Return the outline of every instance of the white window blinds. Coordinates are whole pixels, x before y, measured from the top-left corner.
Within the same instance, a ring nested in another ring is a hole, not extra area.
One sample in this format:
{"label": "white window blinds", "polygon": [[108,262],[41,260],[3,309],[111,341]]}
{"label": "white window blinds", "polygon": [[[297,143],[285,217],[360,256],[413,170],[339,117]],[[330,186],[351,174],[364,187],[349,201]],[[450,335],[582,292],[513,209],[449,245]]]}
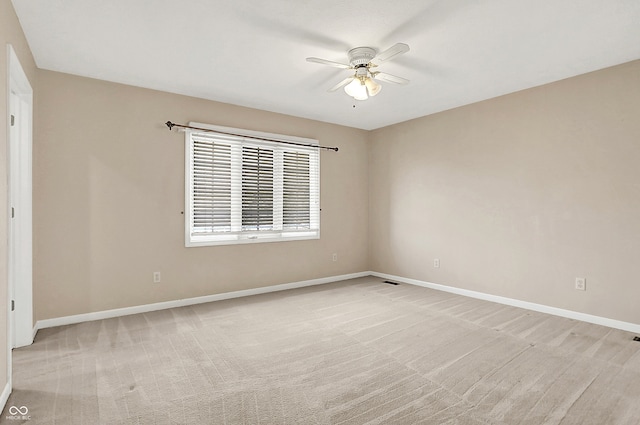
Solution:
{"label": "white window blinds", "polygon": [[305,207],[310,203],[311,184],[310,183],[310,157],[308,153],[294,152],[285,152],[283,159],[283,227],[286,229],[310,229],[311,221],[311,210]]}
{"label": "white window blinds", "polygon": [[231,214],[232,197],[231,146],[227,143],[200,138],[193,138],[192,175],[193,185],[192,190],[193,233],[202,233],[230,232],[232,227]]}
{"label": "white window blinds", "polygon": [[[319,238],[320,223],[319,210],[319,153],[317,148],[258,141],[240,136],[231,136],[209,132],[186,132],[186,246],[192,246]],[[303,140],[306,144],[316,142],[308,139],[289,138],[297,142]],[[283,139],[287,136],[267,135],[271,138]],[[238,134],[243,130],[224,128]]]}
{"label": "white window blinds", "polygon": [[242,230],[249,231],[274,230],[274,153],[273,149],[250,146],[243,146],[242,151]]}

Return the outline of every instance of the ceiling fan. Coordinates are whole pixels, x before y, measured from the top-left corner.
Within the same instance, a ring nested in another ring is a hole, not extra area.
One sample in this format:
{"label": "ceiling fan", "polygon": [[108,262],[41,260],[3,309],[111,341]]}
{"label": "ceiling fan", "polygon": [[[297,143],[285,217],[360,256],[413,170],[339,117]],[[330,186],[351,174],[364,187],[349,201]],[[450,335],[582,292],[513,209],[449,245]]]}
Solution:
{"label": "ceiling fan", "polygon": [[374,80],[376,80],[403,85],[408,84],[409,80],[386,73],[374,70],[378,65],[409,51],[409,45],[402,43],[398,43],[388,49],[378,54],[375,49],[368,47],[357,47],[348,51],[349,64],[345,64],[314,57],[309,57],[305,59],[309,62],[318,63],[344,69],[355,70],[354,74],[346,78],[328,90],[329,92],[333,92],[344,86],[345,92],[357,100],[366,100],[370,96],[374,96],[378,94],[383,87]]}

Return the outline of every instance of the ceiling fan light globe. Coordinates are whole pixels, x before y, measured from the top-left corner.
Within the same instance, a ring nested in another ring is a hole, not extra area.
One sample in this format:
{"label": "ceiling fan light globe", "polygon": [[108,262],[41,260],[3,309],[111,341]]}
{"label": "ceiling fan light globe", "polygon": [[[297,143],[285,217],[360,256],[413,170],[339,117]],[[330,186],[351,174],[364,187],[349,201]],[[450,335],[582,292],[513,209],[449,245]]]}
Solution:
{"label": "ceiling fan light globe", "polygon": [[350,96],[355,97],[361,90],[361,85],[362,85],[359,79],[358,78],[354,78],[351,82],[344,87],[345,92]]}
{"label": "ceiling fan light globe", "polygon": [[350,96],[357,100],[367,100],[368,98],[367,89],[365,85],[356,77],[352,82],[345,86],[344,91]]}
{"label": "ceiling fan light globe", "polygon": [[371,97],[375,96],[381,91],[382,87],[381,85],[376,82],[371,78],[367,77],[365,81],[365,85],[367,89],[368,93]]}
{"label": "ceiling fan light globe", "polygon": [[364,88],[366,89],[359,94],[360,95],[354,96],[355,101],[356,100],[367,100],[369,96],[367,95],[366,88]]}

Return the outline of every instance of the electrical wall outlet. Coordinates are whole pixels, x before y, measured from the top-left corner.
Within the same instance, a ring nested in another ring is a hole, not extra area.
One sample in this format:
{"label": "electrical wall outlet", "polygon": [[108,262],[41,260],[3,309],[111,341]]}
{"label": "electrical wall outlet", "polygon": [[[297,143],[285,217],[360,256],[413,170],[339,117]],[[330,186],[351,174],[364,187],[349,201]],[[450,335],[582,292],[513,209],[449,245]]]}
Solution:
{"label": "electrical wall outlet", "polygon": [[153,273],[153,282],[156,283],[160,283],[161,281],[161,272],[158,271]]}
{"label": "electrical wall outlet", "polygon": [[438,259],[434,259],[433,264],[434,268],[439,268],[440,266],[440,260]]}
{"label": "electrical wall outlet", "polygon": [[578,290],[585,291],[586,289],[586,278],[579,278],[579,277],[575,279],[575,289]]}
{"label": "electrical wall outlet", "polygon": [[337,253],[333,253],[332,256],[332,261],[335,262],[338,260],[338,256]]}

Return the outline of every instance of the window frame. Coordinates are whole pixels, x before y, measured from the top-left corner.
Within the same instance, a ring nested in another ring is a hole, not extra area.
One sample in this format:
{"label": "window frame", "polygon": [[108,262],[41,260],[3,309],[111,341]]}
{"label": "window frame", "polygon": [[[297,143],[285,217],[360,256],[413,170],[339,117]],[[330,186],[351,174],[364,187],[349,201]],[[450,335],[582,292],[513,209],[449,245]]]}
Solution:
{"label": "window frame", "polygon": [[[193,157],[193,142],[192,135],[208,133],[197,130],[185,130],[185,247],[228,245],[292,241],[320,239],[320,153],[318,140],[307,138],[228,127],[194,122],[190,122],[189,126],[225,133],[230,133],[238,135],[232,143],[240,144],[238,149],[242,150],[242,146],[260,146],[272,148],[284,154],[284,150],[309,152],[310,166],[310,208],[309,212],[311,227],[317,222],[317,229],[287,230],[283,229],[264,231],[241,231],[222,232],[215,234],[194,235],[192,231],[193,227],[193,184],[194,180]],[[297,143],[311,146],[306,148],[301,146],[289,145],[281,143],[259,140],[254,138],[276,140]],[[242,190],[242,181],[238,180],[232,190],[237,196],[238,190]],[[274,171],[274,181],[278,179],[282,180],[284,176],[276,176]],[[242,168],[242,159],[240,163],[232,166]],[[237,218],[232,217],[232,221],[237,222]],[[282,211],[280,211],[280,220],[282,220]],[[240,207],[240,218],[242,217],[242,211]],[[284,171],[279,169],[280,174]]]}

